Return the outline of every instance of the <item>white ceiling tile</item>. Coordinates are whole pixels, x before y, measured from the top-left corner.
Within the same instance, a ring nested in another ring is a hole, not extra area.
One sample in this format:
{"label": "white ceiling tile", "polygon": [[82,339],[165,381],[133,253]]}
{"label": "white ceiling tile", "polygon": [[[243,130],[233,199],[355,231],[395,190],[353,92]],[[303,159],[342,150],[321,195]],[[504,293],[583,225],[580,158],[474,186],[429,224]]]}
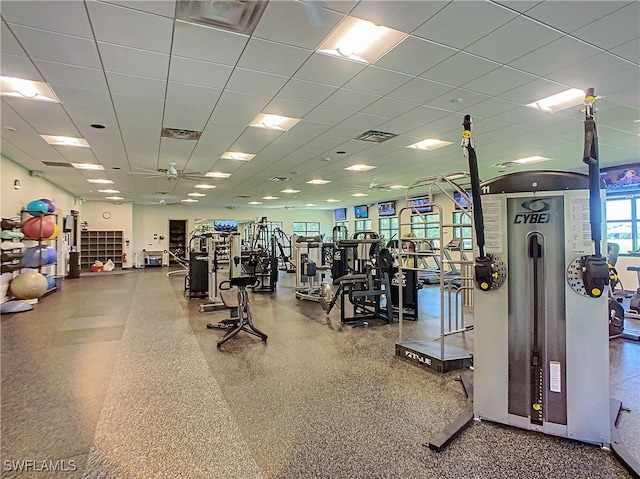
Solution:
{"label": "white ceiling tile", "polygon": [[215,124],[217,128],[223,125],[231,125],[240,126],[244,127],[238,132],[239,135],[248,124],[252,121],[255,116],[255,113],[240,110],[223,108],[219,104],[214,110],[208,124],[211,125]]}
{"label": "white ceiling tile", "polygon": [[125,95],[139,96],[141,98],[149,98],[153,100],[164,100],[166,89],[167,91],[167,82],[163,80],[159,80],[154,78],[144,78],[131,75],[126,75],[122,73],[107,72],[107,80],[109,83],[109,90],[113,93],[121,93]]}
{"label": "white ceiling tile", "polygon": [[383,96],[411,80],[413,77],[409,75],[384,69],[370,65],[343,86],[345,88]]}
{"label": "white ceiling tile", "polygon": [[391,92],[387,95],[389,98],[422,104],[440,96],[454,89],[453,87],[438,82],[434,82],[423,78],[418,77],[413,79]]}
{"label": "white ceiling tile", "polygon": [[640,63],[640,38],[637,38],[628,42],[613,48],[609,51],[639,65]]}
{"label": "white ceiling tile", "polygon": [[328,85],[340,87],[359,73],[367,66],[365,64],[320,53],[314,53],[301,67],[295,74],[294,78],[321,83]]}
{"label": "white ceiling tile", "polygon": [[412,122],[427,124],[448,116],[451,112],[447,110],[425,106],[421,106],[397,117],[397,119]]}
{"label": "white ceiling tile", "polygon": [[110,94],[105,92],[98,92],[74,88],[64,87],[57,87],[56,92],[68,114],[79,128],[83,125],[96,123],[101,124],[112,130],[117,130],[118,123],[115,116]]}
{"label": "white ceiling tile", "polygon": [[[310,50],[314,50],[344,17],[341,13],[325,11],[322,25],[315,24],[302,2],[276,1],[268,4],[254,32],[253,37],[265,39]],[[287,18],[286,28],[283,28],[283,18]]]}
{"label": "white ceiling tile", "polygon": [[305,143],[315,138],[326,131],[330,129],[329,125],[311,121],[303,120],[292,127],[287,133],[282,135],[278,140],[301,146]]}
{"label": "white ceiling tile", "polygon": [[163,105],[163,101],[141,98],[134,96],[117,94],[113,94],[112,96],[117,116],[121,124],[126,123],[130,125],[146,125],[151,128],[155,128],[160,129],[162,125]]}
{"label": "white ceiling tile", "polygon": [[591,58],[599,54],[600,50],[587,45],[583,42],[577,40],[570,37],[563,37],[546,45],[511,62],[510,66],[545,77],[550,73],[565,67],[567,57],[577,62],[587,58]]}
{"label": "white ceiling tile", "polygon": [[162,138],[160,144],[159,160],[158,161],[162,167],[168,167],[170,162],[175,162],[177,169],[183,170],[189,158],[195,147],[196,143],[195,141],[187,140],[182,140]]}
{"label": "white ceiling tile", "polygon": [[[96,163],[97,160],[91,148],[77,148],[71,147],[53,146],[69,163]],[[107,176],[109,173],[107,170]]]}
{"label": "white ceiling tile", "polygon": [[18,78],[35,81],[44,81],[40,73],[30,59],[25,56],[2,53],[1,63],[2,75],[5,76]]}
{"label": "white ceiling tile", "polygon": [[[598,79],[596,87],[596,92],[600,92],[601,95],[606,96],[608,94],[612,94],[625,91],[630,89],[634,89],[637,91],[640,85],[640,77],[638,68],[632,68]],[[634,104],[638,104],[638,97],[636,97]]]}
{"label": "white ceiling tile", "polygon": [[105,75],[102,69],[94,69],[65,64],[36,60],[35,63],[44,76],[46,82],[50,84],[55,91],[57,87],[62,86],[96,91],[107,92],[108,88],[105,78]]}
{"label": "white ceiling tile", "polygon": [[334,125],[341,122],[355,113],[352,111],[339,109],[322,106],[318,106],[305,116],[304,119],[308,121],[316,122]]}
{"label": "white ceiling tile", "polygon": [[175,82],[169,82],[166,91],[166,97],[167,101],[196,104],[210,107],[211,110],[217,102],[223,90],[216,88],[212,88]]}
{"label": "white ceiling tile", "polygon": [[496,96],[502,99],[514,102],[523,105],[539,100],[566,90],[565,86],[543,79],[538,79],[500,94]]}
{"label": "white ceiling tile", "polygon": [[[463,89],[456,89],[428,102],[428,106],[444,109],[456,112],[462,111],[470,106],[490,98],[489,96]],[[463,100],[458,102],[459,99]]]}
{"label": "white ceiling tile", "polygon": [[509,9],[520,12],[525,12],[529,10],[538,4],[542,3],[542,0],[495,0],[496,3],[504,6]]}
{"label": "white ceiling tile", "polygon": [[251,38],[245,48],[237,64],[238,67],[281,75],[292,76],[310,56],[313,52],[309,50],[294,47],[257,38]]}
{"label": "white ceiling tile", "polygon": [[[638,108],[640,108],[638,104],[638,98],[640,98],[640,87],[635,87],[625,90],[620,90],[615,93],[612,93],[607,96],[606,99],[619,105],[634,105]],[[640,128],[640,124],[636,124],[639,128]],[[640,120],[640,113],[638,116]]]}
{"label": "white ceiling tile", "polygon": [[274,98],[263,110],[264,113],[295,118],[302,118],[314,109],[315,105],[314,104],[291,101],[280,98]]}
{"label": "white ceiling tile", "polygon": [[620,8],[629,3],[627,0],[623,1],[609,0],[589,1],[588,8],[580,8],[582,6],[573,2],[563,1],[548,1],[542,2],[527,11],[526,15],[550,26],[565,32],[571,32],[596,20]]}
{"label": "white ceiling tile", "polygon": [[547,74],[547,78],[569,86],[582,87],[593,84],[597,79],[619,72],[626,70],[630,68],[630,64],[608,53],[602,53],[576,63],[571,64],[554,72]]}
{"label": "white ceiling tile", "polygon": [[97,49],[93,40],[62,34],[49,32],[32,28],[15,25],[10,25],[12,30],[19,41],[28,51],[31,58],[94,68],[101,68],[101,64]]}
{"label": "white ceiling tile", "polygon": [[[393,119],[380,124],[376,128],[376,130],[394,133],[400,135],[407,133],[414,130],[422,125],[422,123],[412,122],[397,119]],[[387,142],[384,142],[385,145]]]}
{"label": "white ceiling tile", "polygon": [[142,11],[144,12],[153,13],[171,18],[173,18],[175,11],[175,0],[164,0],[160,1],[154,0],[99,0],[99,1],[123,6],[129,8]]}
{"label": "white ceiling tile", "polygon": [[345,88],[341,88],[320,104],[323,106],[333,108],[355,111],[359,111],[381,98],[381,96],[347,89]]}
{"label": "white ceiling tile", "polygon": [[2,0],[2,17],[8,22],[31,27],[43,30],[92,39],[93,35],[86,13],[84,3],[73,0],[55,1],[31,1],[29,7],[24,9],[23,0],[15,1]]}
{"label": "white ceiling tile", "polygon": [[166,17],[94,1],[86,3],[89,13],[96,40],[103,42],[126,46],[134,48],[168,54],[171,50],[171,44],[173,32],[173,20]]}
{"label": "white ceiling tile", "polygon": [[201,137],[193,153],[217,159],[245,130],[245,126],[221,124],[212,124],[210,120]]}
{"label": "white ceiling tile", "polygon": [[226,84],[234,68],[227,65],[212,63],[188,58],[172,56],[171,61],[171,65],[169,73],[169,81],[214,88],[223,88]]}
{"label": "white ceiling tile", "polygon": [[359,2],[359,0],[321,0],[317,2],[313,2],[322,6],[323,8],[343,13],[349,13]]}
{"label": "white ceiling tile", "polygon": [[[517,14],[490,2],[474,1],[457,2],[453,1],[426,22],[414,31],[414,35],[457,48],[461,49],[478,40],[516,17]],[[456,28],[451,28],[451,25],[456,25]]]}
{"label": "white ceiling tile", "polygon": [[449,57],[455,54],[458,50],[431,42],[414,36],[409,36],[387,53],[375,62],[375,65],[381,67],[408,74],[417,75],[424,72]]}
{"label": "white ceiling tile", "polygon": [[226,108],[250,112],[256,113],[261,112],[266,105],[271,101],[271,97],[242,93],[234,92],[226,90],[222,93],[218,102],[217,106],[221,108]]}
{"label": "white ceiling tile", "polygon": [[517,104],[497,98],[490,98],[483,101],[481,101],[459,111],[466,114],[470,114],[475,117],[487,118],[491,118],[498,114],[513,110],[520,107]]}
{"label": "white ceiling tile", "polygon": [[517,17],[469,46],[464,50],[497,62],[506,64],[536,49],[561,37],[562,34],[543,25],[523,17]]}
{"label": "white ceiling tile", "polygon": [[409,102],[387,97],[383,97],[362,110],[363,113],[367,113],[382,116],[389,118],[393,118],[409,111],[419,106],[418,103]]}
{"label": "white ceiling tile", "polygon": [[326,131],[326,135],[333,137],[340,138],[344,140],[350,140],[355,138],[364,132],[362,129],[356,128],[345,127],[338,125]]}
{"label": "white ceiling tile", "polygon": [[398,0],[377,0],[379,1],[360,2],[352,11],[350,15],[370,21],[377,25],[381,25],[404,32],[410,33],[436,13],[448,3],[447,1],[437,0],[422,2]]}
{"label": "white ceiling tile", "polygon": [[[281,134],[286,134],[287,132],[281,132],[260,128],[248,128],[238,137],[234,143],[227,148],[229,151],[237,151],[249,153],[257,153]],[[225,160],[234,163],[242,164],[247,163],[234,160]]]}
{"label": "white ceiling tile", "polygon": [[500,93],[526,84],[537,79],[539,77],[509,67],[503,66],[484,75],[474,80],[463,85],[464,88],[488,95],[496,95]]}
{"label": "white ceiling tile", "polygon": [[191,103],[186,103],[166,101],[165,105],[163,123],[164,127],[183,129],[189,130],[202,131],[206,124],[213,109],[211,106],[203,105],[198,105]]}
{"label": "white ceiling tile", "polygon": [[363,113],[359,112],[351,116],[340,123],[340,125],[345,127],[360,128],[363,132],[372,129],[377,130],[379,125],[389,120],[388,118],[380,116]]}
{"label": "white ceiling tile", "polygon": [[28,123],[38,134],[70,136],[74,137],[79,136],[77,129],[64,110],[61,104],[48,102],[39,102],[10,97],[5,97],[4,101]]}
{"label": "white ceiling tile", "polygon": [[152,52],[116,45],[105,43],[99,43],[98,46],[105,71],[109,71],[133,75],[137,75],[150,78],[165,79],[169,68],[169,55]]}
{"label": "white ceiling tile", "polygon": [[274,96],[285,84],[288,81],[289,77],[262,72],[244,69],[236,67],[230,77],[226,88],[233,91],[269,96]]}
{"label": "white ceiling tile", "polygon": [[463,52],[459,52],[423,73],[420,76],[427,79],[455,86],[460,86],[469,82],[487,73],[500,67],[500,64]]}
{"label": "white ceiling tile", "polygon": [[640,2],[634,1],[606,16],[572,32],[572,34],[581,39],[605,49],[609,49],[626,43],[639,37],[640,35]]}
{"label": "white ceiling tile", "polygon": [[20,45],[13,34],[10,29],[4,21],[0,21],[0,51],[3,55],[8,54],[22,56],[26,56],[24,49]]}
{"label": "white ceiling tile", "polygon": [[236,64],[248,40],[248,36],[204,26],[196,25],[176,20],[173,43],[172,54],[177,56],[196,59],[228,65]]}
{"label": "white ceiling tile", "polygon": [[292,78],[282,89],[278,94],[277,98],[301,102],[320,103],[336,91],[336,87],[308,81]]}

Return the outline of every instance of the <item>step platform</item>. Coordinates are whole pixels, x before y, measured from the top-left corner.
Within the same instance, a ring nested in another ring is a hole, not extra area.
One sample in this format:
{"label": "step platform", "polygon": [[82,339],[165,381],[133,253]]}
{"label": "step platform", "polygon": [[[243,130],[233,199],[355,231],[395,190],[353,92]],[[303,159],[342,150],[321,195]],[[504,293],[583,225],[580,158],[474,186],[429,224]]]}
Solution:
{"label": "step platform", "polygon": [[472,364],[472,355],[466,351],[446,345],[444,347],[444,356],[441,357],[441,347],[439,342],[433,341],[410,341],[395,344],[395,355],[418,366],[433,370],[440,373],[446,373],[454,370],[469,368]]}

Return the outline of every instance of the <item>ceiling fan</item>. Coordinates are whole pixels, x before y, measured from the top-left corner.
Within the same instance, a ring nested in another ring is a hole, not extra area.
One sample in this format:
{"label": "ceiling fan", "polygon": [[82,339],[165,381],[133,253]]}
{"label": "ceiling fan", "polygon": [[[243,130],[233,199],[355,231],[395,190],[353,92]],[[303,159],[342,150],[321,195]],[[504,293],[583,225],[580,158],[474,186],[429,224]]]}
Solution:
{"label": "ceiling fan", "polygon": [[369,185],[356,185],[352,188],[348,188],[348,191],[362,192],[364,189],[368,192],[389,191],[393,190],[392,185],[386,184],[381,184],[376,182],[375,178],[371,178],[371,181]]}
{"label": "ceiling fan", "polygon": [[170,162],[168,168],[155,170],[136,167],[136,169],[142,171],[132,172],[130,174],[141,175],[148,175],[142,178],[159,178],[166,177],[169,181],[181,179],[198,180],[205,178],[204,172],[187,172],[176,169],[176,162]]}

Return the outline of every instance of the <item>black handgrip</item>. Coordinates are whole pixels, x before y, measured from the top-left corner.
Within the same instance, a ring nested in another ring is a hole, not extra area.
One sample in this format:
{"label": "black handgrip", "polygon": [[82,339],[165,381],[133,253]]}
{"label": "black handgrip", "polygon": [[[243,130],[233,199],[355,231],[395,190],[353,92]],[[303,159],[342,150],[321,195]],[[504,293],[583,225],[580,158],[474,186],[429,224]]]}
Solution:
{"label": "black handgrip", "polygon": [[600,177],[597,128],[594,116],[595,112],[595,93],[594,88],[588,88],[585,97],[584,143],[583,162],[588,165],[589,171],[589,195],[590,215],[591,237],[594,242],[595,250],[595,256],[601,257],[601,243],[602,239],[601,234],[601,209],[600,190],[601,182]]}
{"label": "black handgrip", "polygon": [[485,258],[485,253],[484,249],[485,243],[483,214],[481,201],[480,182],[478,168],[476,151],[473,145],[471,130],[471,115],[465,115],[463,121],[463,137],[462,146],[466,149],[468,158],[472,195],[474,223],[476,231],[476,240],[479,250],[479,258]]}

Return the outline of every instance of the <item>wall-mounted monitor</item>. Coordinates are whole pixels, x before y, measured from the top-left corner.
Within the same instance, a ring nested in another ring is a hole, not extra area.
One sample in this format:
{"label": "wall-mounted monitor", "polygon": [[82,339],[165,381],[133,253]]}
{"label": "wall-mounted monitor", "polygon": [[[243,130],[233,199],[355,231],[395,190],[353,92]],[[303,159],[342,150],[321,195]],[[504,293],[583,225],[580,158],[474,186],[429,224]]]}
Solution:
{"label": "wall-mounted monitor", "polygon": [[214,220],[214,230],[217,232],[238,232],[238,220]]}
{"label": "wall-mounted monitor", "polygon": [[615,167],[602,168],[600,174],[602,185],[608,195],[613,194],[619,194],[640,193],[640,166],[631,164]]}
{"label": "wall-mounted monitor", "polygon": [[383,217],[394,216],[396,215],[396,201],[387,201],[378,203],[378,213],[379,217]]}
{"label": "wall-mounted monitor", "polygon": [[358,219],[364,219],[368,218],[368,206],[366,205],[361,205],[359,206],[355,206],[354,209],[355,218]]}
{"label": "wall-mounted monitor", "polygon": [[421,198],[415,198],[409,199],[409,203],[408,205],[411,209],[412,214],[419,213],[428,213],[432,212],[432,206],[429,205],[429,199],[423,197]]}
{"label": "wall-mounted monitor", "polygon": [[454,192],[454,199],[456,203],[454,208],[458,210],[463,209],[467,209],[469,205],[471,198],[471,193],[467,192],[466,191],[464,195],[459,192]]}
{"label": "wall-mounted monitor", "polygon": [[339,208],[334,210],[334,221],[346,221],[347,217],[346,218],[347,213],[347,209],[345,208]]}

